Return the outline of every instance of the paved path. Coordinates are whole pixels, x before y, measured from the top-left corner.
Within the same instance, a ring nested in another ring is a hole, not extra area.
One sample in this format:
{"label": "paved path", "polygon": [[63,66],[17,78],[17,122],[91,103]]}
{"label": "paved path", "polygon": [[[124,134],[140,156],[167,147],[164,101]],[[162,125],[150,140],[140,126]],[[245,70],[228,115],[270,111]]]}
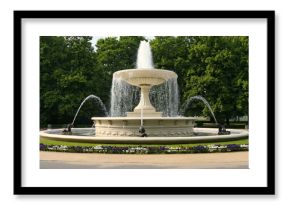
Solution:
{"label": "paved path", "polygon": [[215,153],[193,154],[149,154],[145,155],[131,154],[107,154],[85,153],[72,153],[50,152],[40,152],[40,168],[43,169],[164,169],[168,168],[173,169],[190,169],[194,168],[199,169],[248,169],[248,152]]}

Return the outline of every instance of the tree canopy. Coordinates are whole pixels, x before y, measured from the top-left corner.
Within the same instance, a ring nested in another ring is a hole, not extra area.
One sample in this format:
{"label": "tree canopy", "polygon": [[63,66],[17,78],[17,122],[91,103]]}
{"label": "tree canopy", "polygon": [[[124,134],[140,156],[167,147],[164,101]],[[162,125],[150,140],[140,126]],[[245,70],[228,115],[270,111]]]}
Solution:
{"label": "tree canopy", "polygon": [[[202,96],[207,99],[217,117],[219,122],[229,122],[229,119],[238,116],[248,115],[248,37],[240,36],[196,36],[186,37],[181,36],[177,37],[156,37],[151,43],[154,57],[154,61],[157,68],[166,69],[170,69],[174,71],[178,74],[178,80],[181,98],[181,104],[184,104],[191,97],[198,95]],[[184,114],[191,115],[205,115],[210,116],[210,112],[202,103],[196,102]]]}
{"label": "tree canopy", "polygon": [[[84,98],[91,94],[99,96],[108,109],[110,101],[110,92],[113,73],[118,70],[128,69],[136,67],[137,50],[140,42],[145,37],[139,36],[109,37],[97,40],[96,45],[92,45],[92,37],[82,36],[83,37],[44,36],[40,38],[40,107],[41,127],[51,124],[65,124],[71,122],[78,107]],[[227,121],[232,117],[248,115],[248,37],[242,36],[166,36],[158,37],[150,40],[155,67],[159,69],[172,70],[177,73],[181,105],[185,103],[191,96],[200,95],[205,97],[213,109],[219,122]],[[88,102],[81,110],[76,123],[81,124],[89,124],[91,116],[104,116],[103,110],[92,102]],[[201,115],[210,116],[208,109],[202,104],[197,102],[190,105],[184,114],[188,115]]]}

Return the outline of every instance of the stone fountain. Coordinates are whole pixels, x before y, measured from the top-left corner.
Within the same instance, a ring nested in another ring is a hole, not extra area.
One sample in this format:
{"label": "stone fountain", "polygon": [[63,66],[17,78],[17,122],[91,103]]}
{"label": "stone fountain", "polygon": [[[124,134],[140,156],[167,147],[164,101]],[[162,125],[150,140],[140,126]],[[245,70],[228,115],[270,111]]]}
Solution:
{"label": "stone fountain", "polygon": [[157,112],[153,105],[151,104],[149,96],[150,90],[152,87],[162,84],[171,79],[177,79],[177,75],[175,72],[167,70],[155,69],[152,62],[152,56],[150,46],[148,42],[142,40],[138,51],[137,68],[117,71],[113,75],[113,80],[116,79],[121,80],[133,86],[136,86],[140,88],[140,99],[139,103],[132,112],[127,112],[125,117],[92,117],[92,119],[95,123],[95,132],[96,136],[112,136],[117,137],[128,136],[137,137],[141,135],[138,131],[140,125],[145,127],[148,137],[157,137],[164,136],[162,137],[179,136],[192,136],[193,134],[194,120],[204,120],[204,118],[188,117],[162,117],[163,112]]}

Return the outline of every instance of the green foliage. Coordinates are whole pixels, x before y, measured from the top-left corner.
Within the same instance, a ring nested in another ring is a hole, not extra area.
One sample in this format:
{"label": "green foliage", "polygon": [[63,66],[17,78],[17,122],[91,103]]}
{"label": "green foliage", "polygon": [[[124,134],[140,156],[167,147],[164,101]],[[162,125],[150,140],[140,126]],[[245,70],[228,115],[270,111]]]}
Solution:
{"label": "green foliage", "polygon": [[[102,82],[99,86],[95,86],[96,80],[101,81],[99,78],[96,65],[96,59],[94,51],[90,41],[92,37],[40,37],[40,99],[41,125],[43,126],[50,123],[58,124],[59,123],[70,123],[76,110],[83,99],[88,95],[92,93],[96,93],[96,96],[102,89]],[[96,110],[96,108],[88,104],[84,109],[96,112],[100,112],[100,110]],[[89,119],[89,116],[84,116],[84,113],[80,113],[80,120],[85,122],[85,119]]]}
{"label": "green foliage", "polygon": [[[98,73],[102,76],[103,82],[103,86],[102,91],[99,97],[106,102],[109,102],[111,84],[114,72],[119,70],[136,68],[136,64],[137,52],[139,45],[140,41],[144,40],[144,37],[132,36],[125,36],[118,38],[114,37],[110,37],[103,39],[98,40],[96,44],[96,48],[97,50],[95,54],[96,58],[96,62],[98,69]],[[98,86],[100,81],[95,81],[95,83],[98,82]]]}
{"label": "green foliage", "polygon": [[[136,59],[137,51],[140,41],[145,39],[142,37],[131,37],[109,38],[101,39],[96,43],[97,51],[94,50],[91,44],[91,37],[65,37],[44,36],[40,38],[40,107],[41,119],[40,126],[45,128],[47,124],[67,124],[71,122],[78,107],[84,98],[91,94],[99,96],[108,107],[110,94],[110,88],[112,80],[112,75],[115,71],[123,69],[134,68]],[[95,105],[93,101],[88,101],[79,113],[76,124],[91,124],[90,116],[103,116],[104,114],[100,107]]]}
{"label": "green foliage", "polygon": [[[184,95],[184,91],[185,83],[184,79],[186,76],[187,72],[190,67],[190,63],[188,58],[189,54],[189,49],[191,45],[195,42],[195,37],[190,37],[182,36],[178,37],[166,36],[156,37],[150,43],[152,49],[155,67],[161,69],[165,69],[175,71],[178,76],[178,82],[180,94],[182,96]],[[185,101],[181,98],[181,104]]]}
{"label": "green foliage", "polygon": [[[217,117],[219,122],[229,122],[229,119],[236,116],[248,115],[248,37],[197,37],[197,42],[191,46],[190,50],[189,59],[191,63],[191,68],[187,71],[187,75],[185,79],[186,85],[186,90],[183,98],[187,98],[196,95],[202,95],[209,101]],[[202,111],[206,114],[210,113],[205,109]]]}
{"label": "green foliage", "polygon": [[[248,37],[232,36],[221,37],[215,36],[199,36],[195,37],[156,37],[151,43],[154,57],[154,61],[157,68],[174,70],[178,75],[178,81],[180,92],[181,105],[192,96],[199,95],[205,97],[212,107],[216,115],[219,122],[229,122],[230,117],[248,115]],[[210,116],[209,110],[200,102],[195,102],[186,113],[188,115],[201,115]]]}

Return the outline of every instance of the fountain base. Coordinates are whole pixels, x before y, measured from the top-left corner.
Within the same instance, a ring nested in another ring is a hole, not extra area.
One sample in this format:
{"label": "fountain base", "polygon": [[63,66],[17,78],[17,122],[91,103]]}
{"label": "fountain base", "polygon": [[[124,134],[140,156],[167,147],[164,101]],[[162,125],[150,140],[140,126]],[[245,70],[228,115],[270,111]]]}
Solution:
{"label": "fountain base", "polygon": [[[155,117],[149,116],[151,117],[143,117],[143,125],[146,130],[146,134],[150,137],[174,137],[192,136],[193,132],[194,124],[196,120],[205,120],[204,118],[188,117]],[[125,136],[130,137],[140,137],[139,129],[141,122],[140,116],[136,117],[93,117],[92,119],[95,123],[95,137],[123,137]]]}

